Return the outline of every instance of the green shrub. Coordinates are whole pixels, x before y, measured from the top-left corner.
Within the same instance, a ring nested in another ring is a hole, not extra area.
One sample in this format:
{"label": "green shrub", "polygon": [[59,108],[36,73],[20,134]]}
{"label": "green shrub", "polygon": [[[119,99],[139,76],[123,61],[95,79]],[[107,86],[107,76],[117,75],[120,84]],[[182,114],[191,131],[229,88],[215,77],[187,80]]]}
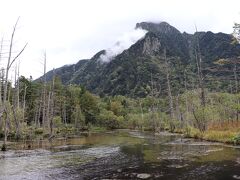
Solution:
{"label": "green shrub", "polygon": [[38,128],[36,129],[35,129],[34,133],[37,135],[43,134],[44,132],[43,128]]}
{"label": "green shrub", "polygon": [[100,124],[105,126],[109,129],[116,129],[120,127],[120,122],[123,121],[124,118],[120,116],[119,117],[113,114],[115,113],[111,112],[113,111],[103,110],[99,116],[98,118],[100,123]]}
{"label": "green shrub", "polygon": [[239,134],[234,137],[232,139],[235,145],[240,145],[240,134]]}
{"label": "green shrub", "polygon": [[56,128],[63,126],[62,125],[62,121],[60,116],[55,116],[53,119],[53,123]]}

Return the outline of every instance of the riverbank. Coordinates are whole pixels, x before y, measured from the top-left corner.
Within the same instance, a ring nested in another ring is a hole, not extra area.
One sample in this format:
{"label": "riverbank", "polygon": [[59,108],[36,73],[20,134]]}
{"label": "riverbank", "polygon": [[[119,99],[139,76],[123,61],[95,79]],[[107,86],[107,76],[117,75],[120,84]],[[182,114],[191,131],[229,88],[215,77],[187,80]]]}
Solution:
{"label": "riverbank", "polygon": [[174,133],[182,134],[182,135],[187,138],[191,138],[208,141],[211,142],[217,142],[227,144],[236,145],[240,145],[240,131],[237,129],[229,129],[221,130],[209,129],[203,132],[195,128],[189,127],[191,128],[181,129],[176,129],[175,128]]}
{"label": "riverbank", "polygon": [[[240,145],[240,132],[238,128],[237,127],[233,127],[231,128],[225,125],[225,129],[219,129],[215,127],[211,127],[207,130],[203,132],[202,132],[195,128],[191,127],[190,127],[183,129],[176,129],[172,132],[170,132],[167,128],[165,132],[154,133],[157,135],[162,135],[162,133],[167,134],[165,133],[169,131],[168,135],[180,134],[185,138],[190,138],[207,141],[210,142],[216,142],[223,143],[227,145]],[[102,133],[110,131],[105,127],[101,127],[95,126],[89,127],[89,129],[82,130],[78,130],[71,127],[71,126],[68,126],[60,128],[55,128],[53,132],[55,133],[51,136],[50,135],[46,129],[40,128],[31,129],[31,131],[25,133],[28,133],[24,135],[23,135],[21,139],[16,139],[15,136],[10,136],[7,144],[7,148],[13,142],[15,142],[19,140],[26,140],[30,141],[39,140],[49,140],[63,138],[74,138],[78,137],[87,136],[92,133]],[[4,142],[0,140],[0,147],[2,147],[3,143]]]}

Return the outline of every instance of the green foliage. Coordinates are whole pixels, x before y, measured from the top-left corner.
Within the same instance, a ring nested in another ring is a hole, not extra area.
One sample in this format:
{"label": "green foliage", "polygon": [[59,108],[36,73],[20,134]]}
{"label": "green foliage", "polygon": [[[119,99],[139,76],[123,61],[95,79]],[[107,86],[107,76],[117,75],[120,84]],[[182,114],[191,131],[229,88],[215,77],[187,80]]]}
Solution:
{"label": "green foliage", "polygon": [[128,114],[127,117],[127,122],[128,120],[127,124],[128,122],[127,126],[133,129],[143,129],[144,123],[142,119],[142,115],[140,114]]}
{"label": "green foliage", "polygon": [[82,112],[79,105],[75,105],[77,106],[75,107],[73,112],[72,115],[71,120],[72,118],[72,123],[75,124],[75,127],[79,128],[85,125],[85,117]]}
{"label": "green foliage", "polygon": [[58,128],[62,126],[62,120],[60,116],[57,116],[53,117],[53,123],[56,128]]}
{"label": "green foliage", "polygon": [[80,104],[81,110],[83,113],[85,117],[86,124],[91,123],[93,124],[96,123],[97,119],[96,119],[99,112],[98,109],[97,102],[97,98],[93,95],[87,91],[81,95],[80,98]]}
{"label": "green foliage", "polygon": [[123,107],[121,103],[122,102],[114,101],[112,102],[111,102],[109,106],[109,110],[113,112],[114,114],[114,115],[118,116],[123,115]]}
{"label": "green foliage", "polygon": [[44,133],[44,129],[42,128],[39,128],[35,129],[34,133],[37,135],[43,134]]}
{"label": "green foliage", "polygon": [[237,135],[232,138],[232,139],[235,145],[239,145],[240,143],[240,134]]}
{"label": "green foliage", "polygon": [[109,129],[115,129],[120,127],[124,119],[123,116],[116,116],[114,113],[114,112],[107,110],[103,110],[99,115],[98,117],[99,121],[100,124],[107,127]]}
{"label": "green foliage", "polygon": [[106,127],[100,126],[91,126],[90,131],[97,132],[105,132],[107,130]]}

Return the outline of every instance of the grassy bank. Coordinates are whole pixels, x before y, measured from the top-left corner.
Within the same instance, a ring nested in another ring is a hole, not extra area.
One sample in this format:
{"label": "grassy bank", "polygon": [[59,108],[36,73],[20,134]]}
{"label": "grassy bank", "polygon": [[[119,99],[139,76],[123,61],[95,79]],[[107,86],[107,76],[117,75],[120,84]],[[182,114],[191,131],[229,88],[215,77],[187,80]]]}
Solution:
{"label": "grassy bank", "polygon": [[240,122],[226,122],[224,123],[217,123],[209,124],[209,125],[206,131],[200,131],[199,129],[192,127],[187,127],[184,129],[175,129],[174,132],[184,134],[185,137],[198,139],[205,140],[213,142],[218,142],[235,145],[240,145]]}

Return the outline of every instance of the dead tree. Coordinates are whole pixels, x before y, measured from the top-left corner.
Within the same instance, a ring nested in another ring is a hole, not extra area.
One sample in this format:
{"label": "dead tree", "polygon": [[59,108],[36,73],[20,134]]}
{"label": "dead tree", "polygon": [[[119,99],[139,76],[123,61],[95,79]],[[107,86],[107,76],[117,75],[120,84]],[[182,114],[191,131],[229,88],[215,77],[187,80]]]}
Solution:
{"label": "dead tree", "polygon": [[24,86],[24,90],[23,103],[23,121],[25,120],[25,116],[26,102],[26,98],[27,88],[28,88],[26,84]]}
{"label": "dead tree", "polygon": [[64,96],[62,107],[62,114],[61,112],[62,115],[64,124],[67,124],[67,118],[66,105],[66,99]]}
{"label": "dead tree", "polygon": [[46,126],[46,122],[48,121],[47,117],[48,118],[46,115],[46,50],[44,53],[44,71],[43,80],[44,78],[43,83],[43,88],[42,97],[43,95],[42,99],[43,103],[43,107],[41,108],[43,108],[42,113],[42,124],[44,128]]}
{"label": "dead tree", "polygon": [[201,104],[204,108],[206,105],[206,99],[205,94],[204,83],[204,79],[202,69],[202,58],[200,50],[199,38],[197,36],[197,47],[195,51],[196,59],[197,71],[198,79],[199,87],[201,92],[200,93]]}
{"label": "dead tree", "polygon": [[187,91],[188,91],[187,87],[188,89],[187,84],[187,74],[185,69],[184,71],[184,86],[186,95],[185,96],[185,102],[186,110],[185,115],[186,113],[185,118],[184,122],[185,120],[184,124],[188,126],[188,117],[189,109],[188,96]]}
{"label": "dead tree", "polygon": [[18,112],[20,108],[19,105],[19,87],[20,89],[19,84],[19,67],[18,69],[16,65],[15,72],[15,86],[14,90],[13,103],[12,108],[13,116],[15,124],[16,132],[16,137],[19,138],[20,138],[20,120],[17,114],[19,114],[16,112]]}
{"label": "dead tree", "polygon": [[19,60],[17,71],[17,107],[19,110],[20,106],[20,83],[19,79],[20,67],[20,62]]}
{"label": "dead tree", "polygon": [[47,115],[47,117],[49,125],[49,136],[50,134],[49,138],[50,140],[53,136],[53,126],[54,110],[54,95],[55,79],[55,72],[53,69],[53,74],[52,85],[51,85],[48,97]]}
{"label": "dead tree", "polygon": [[[159,127],[158,129],[157,123],[157,119],[159,119],[156,113],[158,109],[158,102],[155,102],[154,100],[159,98],[159,97],[161,90],[160,83],[158,88],[157,84],[158,86],[158,84],[156,81],[155,83],[153,79],[153,75],[151,72],[151,90],[150,95],[152,99],[152,103],[153,102],[151,106],[151,113],[152,119],[151,117],[152,123],[152,128],[154,131],[158,131]],[[143,119],[143,114],[141,100],[140,102],[140,106],[142,114],[142,121]]]}
{"label": "dead tree", "polygon": [[12,57],[12,53],[14,37],[16,30],[17,25],[19,20],[19,18],[18,18],[13,28],[13,29],[10,42],[8,56],[7,60],[7,64],[5,72],[5,80],[4,84],[3,99],[3,104],[2,108],[5,113],[6,113],[5,124],[4,141],[2,150],[4,150],[6,149],[7,137],[8,133],[7,132],[7,126],[9,123],[9,111],[7,110],[8,98],[7,96],[8,92],[8,81],[10,68],[11,68],[13,64],[22,53],[25,49],[27,45],[27,42],[25,45],[19,53],[13,58]]}
{"label": "dead tree", "polygon": [[175,129],[173,121],[174,119],[174,114],[173,99],[171,87],[170,76],[170,69],[168,61],[166,54],[166,49],[164,49],[164,59],[166,68],[166,72],[167,86],[167,90],[169,102],[170,118],[170,131],[173,131]]}
{"label": "dead tree", "polygon": [[237,71],[238,73],[238,66],[237,68],[238,62],[240,65],[240,58],[235,58],[237,59],[232,60],[233,64],[233,71],[234,75],[235,87],[235,91],[236,95],[239,91],[238,88],[239,90],[238,85],[239,87],[238,82],[238,76]]}
{"label": "dead tree", "polygon": [[[200,90],[200,99],[201,105],[199,110],[202,112],[201,115],[201,117],[197,117],[196,112],[196,110],[194,106],[192,106],[192,112],[194,116],[196,123],[197,126],[199,130],[203,132],[205,131],[207,127],[205,113],[206,101],[206,97],[204,84],[204,80],[202,64],[202,57],[200,48],[200,44],[198,34],[196,34],[196,38],[195,55],[197,69],[198,87]],[[195,27],[196,29],[196,33],[198,32],[197,29],[196,25]]]}

